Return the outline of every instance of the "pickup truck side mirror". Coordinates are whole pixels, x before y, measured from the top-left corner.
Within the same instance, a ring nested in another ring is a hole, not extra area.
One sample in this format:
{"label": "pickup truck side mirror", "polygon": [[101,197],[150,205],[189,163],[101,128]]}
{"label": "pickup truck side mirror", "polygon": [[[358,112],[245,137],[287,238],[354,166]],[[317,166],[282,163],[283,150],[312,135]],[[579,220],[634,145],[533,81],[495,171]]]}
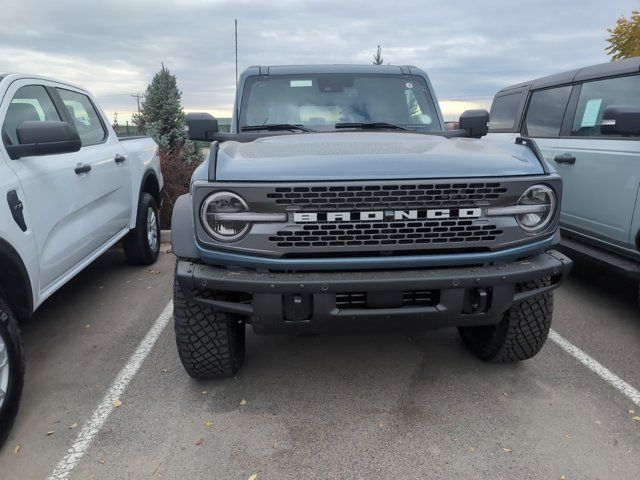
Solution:
{"label": "pickup truck side mirror", "polygon": [[20,124],[16,130],[18,140],[18,144],[5,146],[11,160],[15,160],[23,157],[78,152],[81,147],[81,140],[76,128],[67,122],[59,121],[25,121]]}
{"label": "pickup truck side mirror", "polygon": [[640,135],[640,107],[616,106],[610,106],[604,109],[601,125],[601,133],[604,135],[612,135],[635,136]]}
{"label": "pickup truck side mirror", "polygon": [[218,121],[213,116],[208,113],[202,112],[195,112],[186,114],[186,128],[189,139],[200,141],[214,141],[214,135],[219,132]]}
{"label": "pickup truck side mirror", "polygon": [[489,113],[488,111],[481,109],[476,110],[467,110],[462,113],[459,119],[459,128],[465,130],[466,134],[465,136],[473,138],[480,138],[488,133]]}

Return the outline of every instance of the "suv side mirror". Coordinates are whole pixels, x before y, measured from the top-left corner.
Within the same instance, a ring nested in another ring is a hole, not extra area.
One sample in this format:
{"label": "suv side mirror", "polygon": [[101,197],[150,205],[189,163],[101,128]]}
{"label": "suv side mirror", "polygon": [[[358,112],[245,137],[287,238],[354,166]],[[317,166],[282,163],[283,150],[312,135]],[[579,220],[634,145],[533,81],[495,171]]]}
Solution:
{"label": "suv side mirror", "polygon": [[604,109],[601,125],[601,133],[604,135],[616,135],[635,136],[640,135],[640,107],[616,106],[610,106]]}
{"label": "suv side mirror", "polygon": [[20,124],[16,130],[17,137],[19,143],[15,145],[6,145],[6,149],[11,159],[14,160],[24,157],[77,152],[81,147],[81,140],[76,128],[67,122],[59,121],[25,121]]}
{"label": "suv side mirror", "polygon": [[200,141],[214,141],[214,135],[219,132],[218,121],[213,116],[208,113],[202,112],[195,112],[186,114],[186,128],[189,139]]}
{"label": "suv side mirror", "polygon": [[488,111],[481,109],[476,110],[467,110],[462,113],[459,119],[459,128],[465,130],[467,137],[476,138],[480,138],[488,133],[489,113]]}

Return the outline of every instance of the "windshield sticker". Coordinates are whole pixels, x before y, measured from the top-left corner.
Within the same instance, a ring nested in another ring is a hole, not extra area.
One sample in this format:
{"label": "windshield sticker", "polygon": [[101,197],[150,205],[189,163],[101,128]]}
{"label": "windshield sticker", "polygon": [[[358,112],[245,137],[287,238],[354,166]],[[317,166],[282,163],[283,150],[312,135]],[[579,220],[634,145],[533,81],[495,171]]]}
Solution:
{"label": "windshield sticker", "polygon": [[405,88],[411,89],[413,88],[413,84],[410,82],[406,82],[405,86],[407,87]]}
{"label": "windshield sticker", "polygon": [[311,87],[312,85],[312,80],[291,80],[290,83],[290,87]]}
{"label": "windshield sticker", "polygon": [[581,127],[594,127],[596,124],[598,118],[598,114],[602,103],[602,99],[591,99],[586,103],[584,112],[581,123]]}

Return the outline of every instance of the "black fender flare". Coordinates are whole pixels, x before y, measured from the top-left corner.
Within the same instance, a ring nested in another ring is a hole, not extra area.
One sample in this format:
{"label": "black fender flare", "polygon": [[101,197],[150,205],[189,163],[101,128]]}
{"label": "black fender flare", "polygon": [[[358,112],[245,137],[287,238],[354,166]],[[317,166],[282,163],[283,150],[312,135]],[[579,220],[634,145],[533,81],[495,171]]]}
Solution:
{"label": "black fender flare", "polygon": [[[14,311],[14,313],[19,320],[24,320],[30,317],[33,312],[33,293],[28,272],[18,252],[14,249],[12,245],[0,237],[0,264],[3,268],[3,281],[0,282],[0,287],[7,296],[6,300]],[[12,284],[10,289],[5,288],[5,278],[8,277],[10,282],[12,272],[15,272],[15,277],[19,285]],[[23,294],[15,294],[19,291],[23,291]]]}
{"label": "black fender flare", "polygon": [[194,221],[193,201],[191,195],[189,193],[179,196],[174,205],[171,224],[171,239],[172,251],[177,257],[184,258],[195,259],[199,257],[196,247],[196,235]]}

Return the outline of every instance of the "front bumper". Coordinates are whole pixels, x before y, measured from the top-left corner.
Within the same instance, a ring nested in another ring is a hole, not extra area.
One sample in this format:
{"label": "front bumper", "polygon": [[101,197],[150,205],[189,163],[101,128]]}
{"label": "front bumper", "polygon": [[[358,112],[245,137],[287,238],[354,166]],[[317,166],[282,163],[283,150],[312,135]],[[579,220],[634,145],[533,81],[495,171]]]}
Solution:
{"label": "front bumper", "polygon": [[[277,273],[260,273],[253,271],[239,271],[181,260],[177,262],[176,277],[185,294],[194,302],[219,310],[246,316],[257,333],[274,333],[288,331],[310,332],[348,329],[385,327],[410,328],[437,328],[447,326],[466,326],[496,323],[511,305],[524,299],[557,288],[570,270],[573,262],[567,257],[553,250],[520,261],[486,266],[378,271]],[[523,289],[522,285],[535,280],[541,287],[532,290]],[[213,298],[210,291],[214,291],[218,294]]]}

